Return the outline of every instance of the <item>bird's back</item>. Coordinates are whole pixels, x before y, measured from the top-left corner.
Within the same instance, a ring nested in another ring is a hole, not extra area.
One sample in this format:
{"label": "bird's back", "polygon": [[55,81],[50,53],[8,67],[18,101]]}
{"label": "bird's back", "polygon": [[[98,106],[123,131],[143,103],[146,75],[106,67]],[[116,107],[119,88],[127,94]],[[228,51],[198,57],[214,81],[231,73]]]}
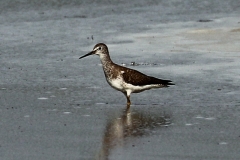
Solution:
{"label": "bird's back", "polygon": [[138,86],[151,85],[155,84],[157,85],[161,85],[167,87],[169,85],[173,85],[175,84],[171,83],[173,81],[160,79],[154,77],[148,76],[136,70],[128,68],[118,65],[116,65],[120,72],[121,72],[123,80],[127,83]]}

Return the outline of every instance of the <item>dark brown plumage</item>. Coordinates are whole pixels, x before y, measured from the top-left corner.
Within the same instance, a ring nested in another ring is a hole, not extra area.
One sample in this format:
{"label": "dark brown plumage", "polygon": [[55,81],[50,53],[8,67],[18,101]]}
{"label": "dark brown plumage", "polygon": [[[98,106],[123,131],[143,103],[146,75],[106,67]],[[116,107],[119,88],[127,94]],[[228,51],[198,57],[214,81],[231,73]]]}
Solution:
{"label": "dark brown plumage", "polygon": [[149,76],[146,75],[136,70],[130,69],[127,68],[123,74],[122,73],[123,77],[123,78],[126,83],[129,83],[133,85],[142,86],[146,85],[157,84],[162,85],[167,87],[169,85],[173,85],[175,84],[171,83],[173,81],[168,80],[164,80]]}

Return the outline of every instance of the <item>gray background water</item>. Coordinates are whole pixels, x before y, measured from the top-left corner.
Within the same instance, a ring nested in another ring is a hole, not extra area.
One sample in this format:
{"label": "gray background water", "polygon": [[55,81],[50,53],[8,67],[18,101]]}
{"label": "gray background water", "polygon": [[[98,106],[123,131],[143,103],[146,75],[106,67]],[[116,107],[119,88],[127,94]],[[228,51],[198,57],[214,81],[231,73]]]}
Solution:
{"label": "gray background water", "polygon": [[[0,0],[0,128],[0,159],[8,160],[15,159],[118,159],[240,159],[240,93],[239,89],[240,79],[240,38],[240,0],[222,1],[217,0],[207,1],[178,0],[160,1],[59,1],[41,1],[27,0],[15,1]],[[125,111],[126,100],[123,94],[112,89],[105,81],[98,57],[93,56],[79,61],[79,57],[89,52],[97,42],[103,42],[108,45],[113,61],[141,71],[149,75],[165,79],[170,79],[177,85],[169,88],[146,91],[139,94],[132,95],[132,105],[130,111]],[[130,66],[131,61],[141,65]],[[201,21],[212,20],[208,22]]]}

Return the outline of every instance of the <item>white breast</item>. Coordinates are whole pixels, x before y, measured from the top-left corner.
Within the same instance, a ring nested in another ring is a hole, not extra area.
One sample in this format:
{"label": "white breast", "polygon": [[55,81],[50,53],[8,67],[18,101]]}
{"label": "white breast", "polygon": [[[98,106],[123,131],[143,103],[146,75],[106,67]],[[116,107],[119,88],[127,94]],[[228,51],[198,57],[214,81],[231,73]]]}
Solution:
{"label": "white breast", "polygon": [[123,91],[124,89],[122,83],[123,85],[123,82],[121,78],[119,77],[120,78],[108,80],[108,83],[114,88],[120,91]]}

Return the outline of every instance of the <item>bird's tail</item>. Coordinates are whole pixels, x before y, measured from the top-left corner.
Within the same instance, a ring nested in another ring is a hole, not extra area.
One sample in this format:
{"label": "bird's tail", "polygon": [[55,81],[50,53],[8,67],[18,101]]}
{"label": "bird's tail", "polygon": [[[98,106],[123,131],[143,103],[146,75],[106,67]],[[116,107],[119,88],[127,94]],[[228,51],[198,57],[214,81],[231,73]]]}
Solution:
{"label": "bird's tail", "polygon": [[153,77],[151,77],[151,80],[153,84],[157,84],[165,86],[165,87],[169,87],[169,85],[175,85],[174,82],[173,84],[171,80],[166,80],[160,79]]}

